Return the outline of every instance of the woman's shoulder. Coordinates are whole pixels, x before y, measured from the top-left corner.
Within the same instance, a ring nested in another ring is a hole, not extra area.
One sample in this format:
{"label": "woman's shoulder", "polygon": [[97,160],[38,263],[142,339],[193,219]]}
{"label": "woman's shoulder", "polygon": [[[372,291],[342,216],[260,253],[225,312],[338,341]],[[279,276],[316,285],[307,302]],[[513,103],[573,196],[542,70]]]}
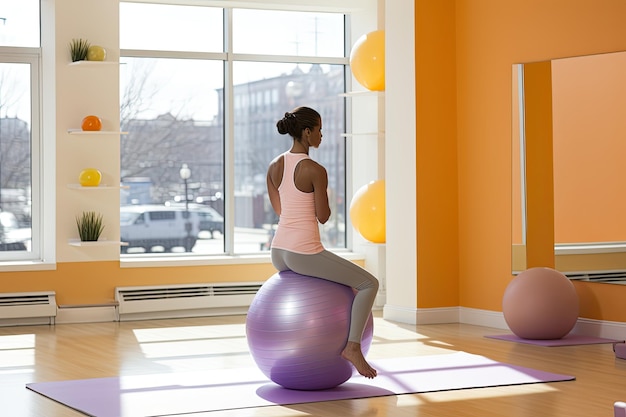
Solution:
{"label": "woman's shoulder", "polygon": [[282,168],[284,167],[284,154],[283,154],[276,156],[270,163],[268,167],[268,171],[271,172],[275,170],[278,170],[282,172]]}
{"label": "woman's shoulder", "polygon": [[281,153],[274,157],[273,159],[270,163],[270,165],[278,163],[283,163],[284,159],[286,153]]}
{"label": "woman's shoulder", "polygon": [[306,158],[308,159],[304,159],[299,163],[303,166],[302,167],[318,175],[320,174],[324,174],[326,173],[326,169],[323,165],[316,161],[310,158]]}

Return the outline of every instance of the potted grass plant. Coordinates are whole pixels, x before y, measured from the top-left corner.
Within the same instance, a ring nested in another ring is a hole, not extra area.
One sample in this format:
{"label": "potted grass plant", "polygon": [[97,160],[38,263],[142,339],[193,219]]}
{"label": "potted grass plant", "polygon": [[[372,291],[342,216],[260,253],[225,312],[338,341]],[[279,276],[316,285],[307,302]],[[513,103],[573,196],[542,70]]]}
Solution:
{"label": "potted grass plant", "polygon": [[72,62],[82,61],[87,59],[88,51],[90,46],[90,42],[86,40],[82,39],[72,39],[69,46],[70,50],[71,58]]}
{"label": "potted grass plant", "polygon": [[103,221],[103,216],[93,211],[87,211],[76,217],[76,222],[79,234],[80,240],[84,242],[89,242],[98,241],[99,238],[104,228]]}

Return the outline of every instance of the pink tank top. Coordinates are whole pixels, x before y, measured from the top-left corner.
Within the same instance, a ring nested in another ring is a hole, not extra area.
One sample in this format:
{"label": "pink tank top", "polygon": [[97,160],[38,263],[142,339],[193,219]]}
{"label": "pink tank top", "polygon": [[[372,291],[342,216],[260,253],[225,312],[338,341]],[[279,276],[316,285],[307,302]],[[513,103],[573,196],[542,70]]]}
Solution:
{"label": "pink tank top", "polygon": [[301,254],[315,254],[323,251],[324,247],[321,242],[318,221],[315,214],[314,193],[303,192],[297,189],[294,180],[295,169],[298,163],[305,159],[309,159],[309,156],[305,154],[286,152],[284,156],[284,168],[282,182],[278,188],[281,204],[281,213],[276,232],[271,243],[271,247]]}

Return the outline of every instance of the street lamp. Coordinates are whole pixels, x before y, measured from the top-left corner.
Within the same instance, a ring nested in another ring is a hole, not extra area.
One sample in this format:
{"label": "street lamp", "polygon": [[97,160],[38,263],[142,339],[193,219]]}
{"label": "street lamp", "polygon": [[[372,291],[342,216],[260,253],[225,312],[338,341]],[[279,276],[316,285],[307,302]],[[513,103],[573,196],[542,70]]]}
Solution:
{"label": "street lamp", "polygon": [[180,178],[183,180],[184,184],[185,212],[184,210],[183,216],[185,220],[185,229],[186,233],[185,244],[184,244],[186,252],[191,252],[193,245],[191,234],[192,225],[190,219],[188,193],[188,180],[191,176],[191,171],[187,164],[183,164],[179,172]]}
{"label": "street lamp", "polygon": [[188,166],[187,164],[183,164],[179,172],[180,178],[184,181],[185,201],[185,207],[187,211],[188,209],[188,180],[191,176],[191,171]]}

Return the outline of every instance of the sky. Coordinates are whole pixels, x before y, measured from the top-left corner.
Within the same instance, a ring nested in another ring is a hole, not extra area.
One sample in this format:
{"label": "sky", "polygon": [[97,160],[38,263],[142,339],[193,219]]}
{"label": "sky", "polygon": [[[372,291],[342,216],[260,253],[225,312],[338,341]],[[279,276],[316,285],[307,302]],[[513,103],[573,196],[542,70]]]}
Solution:
{"label": "sky", "polygon": [[[0,45],[7,46],[39,47],[39,28],[38,19],[31,19],[38,16],[38,0],[0,0]],[[18,70],[19,66],[25,64],[0,64],[0,117],[17,117],[30,123],[29,94],[29,80],[25,73]]]}
{"label": "sky", "polygon": [[[233,48],[236,53],[302,56],[321,56],[344,57],[343,28],[343,15],[318,13],[313,18],[311,14],[239,9],[234,12],[235,29],[233,36]],[[133,3],[120,3],[120,36],[122,49],[180,50],[210,52],[221,52],[223,43],[222,24],[222,13],[220,8],[196,7],[190,15],[188,6],[156,5]],[[150,76],[150,82],[159,96],[153,98],[153,102],[163,102],[162,108],[148,108],[144,117],[151,117],[166,112],[174,106],[181,109],[180,116],[200,120],[210,120],[217,110],[215,90],[223,86],[223,66],[209,63],[186,64],[184,68],[185,74],[181,74],[183,61],[166,63],[161,61]],[[37,19],[31,19],[38,14],[38,0],[0,0],[0,45],[39,47],[39,27]],[[0,117],[17,115],[20,119],[29,120],[28,105],[28,80],[11,79],[11,83],[1,81],[19,72],[8,69],[8,65],[0,65],[0,105],[7,102],[6,97],[22,97],[21,105],[13,104],[0,107]],[[235,84],[245,83],[259,79],[278,76],[283,72],[291,71],[296,65],[262,64],[258,65],[242,64],[235,66],[234,79]],[[125,69],[121,67],[122,83]],[[142,29],[136,30],[139,21]],[[218,24],[206,24],[212,21]]]}
{"label": "sky", "polygon": [[[243,54],[262,54],[296,56],[321,56],[344,57],[343,15],[323,13],[305,13],[235,9],[233,15],[233,52]],[[194,7],[190,15],[190,6],[151,5],[132,3],[121,3],[120,16],[120,49],[175,50],[198,52],[223,52],[223,41],[222,10],[218,8]],[[222,61],[207,62],[182,60],[161,60],[151,71],[148,93],[154,92],[153,103],[163,103],[161,108],[152,107],[143,112],[141,118],[151,118],[168,111],[175,105],[182,110],[179,116],[196,120],[210,120],[217,112],[217,96],[214,90],[222,88],[224,78]],[[297,64],[234,62],[233,80],[235,85],[278,76],[293,71]],[[125,75],[128,69],[122,68],[122,85]]]}
{"label": "sky", "polygon": [[0,44],[7,46],[26,46],[35,47],[39,46],[39,30],[38,19],[33,21],[31,16],[38,16],[39,0],[0,0]]}

